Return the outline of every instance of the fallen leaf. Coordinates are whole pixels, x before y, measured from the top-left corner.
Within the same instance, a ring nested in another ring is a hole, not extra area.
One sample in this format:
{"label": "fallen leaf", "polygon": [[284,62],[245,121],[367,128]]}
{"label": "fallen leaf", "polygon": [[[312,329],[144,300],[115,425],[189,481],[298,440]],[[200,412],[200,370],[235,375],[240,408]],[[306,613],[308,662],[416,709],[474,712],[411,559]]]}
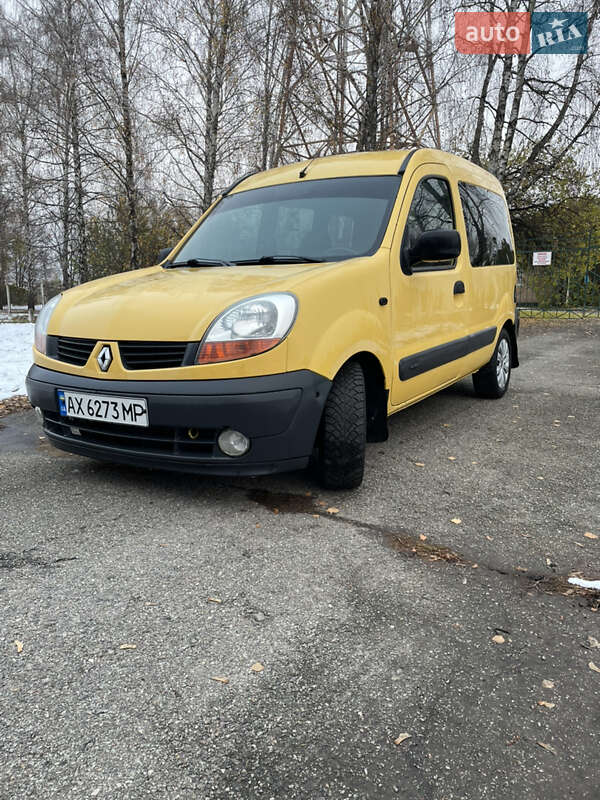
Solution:
{"label": "fallen leaf", "polygon": [[14,643],[15,646],[18,654],[20,654],[23,650],[23,644],[21,641],[17,640],[15,640]]}
{"label": "fallen leaf", "polygon": [[444,423],[443,422],[442,427],[450,427],[450,424],[446,423]]}
{"label": "fallen leaf", "polygon": [[592,540],[598,539],[598,535],[595,534],[591,532],[585,532],[583,536],[589,539],[594,539]]}
{"label": "fallen leaf", "polygon": [[127,643],[120,645],[119,649],[124,650],[133,650],[137,648],[137,644],[132,644]]}
{"label": "fallen leaf", "polygon": [[544,477],[542,476],[537,476],[537,480],[539,480],[543,481],[544,479]]}
{"label": "fallen leaf", "polygon": [[260,527],[260,523],[256,523],[255,527],[258,528]]}
{"label": "fallen leaf", "polygon": [[493,541],[493,537],[492,537],[488,535],[487,534],[485,538],[489,541]]}
{"label": "fallen leaf", "polygon": [[419,537],[421,541],[425,541],[427,538],[427,536],[423,534],[420,534]]}
{"label": "fallen leaf", "polygon": [[229,679],[228,677],[220,676],[213,676],[215,677],[211,677],[211,680],[218,682],[222,684],[227,684],[229,683]]}
{"label": "fallen leaf", "polygon": [[473,569],[474,568],[478,568],[478,564],[476,563],[475,563],[471,565]]}
{"label": "fallen leaf", "polygon": [[542,687],[548,689],[554,689],[555,685],[553,681],[546,679],[545,678],[542,682]]}
{"label": "fallen leaf", "polygon": [[546,564],[547,566],[551,566],[553,562],[548,558],[546,558]]}
{"label": "fallen leaf", "polygon": [[588,664],[588,666],[590,669],[590,670],[600,673],[600,667],[596,666],[596,664],[592,661],[591,660]]}
{"label": "fallen leaf", "polygon": [[327,508],[327,513],[331,514],[335,514],[339,513],[339,509],[335,507],[331,507]]}
{"label": "fallen leaf", "polygon": [[415,465],[419,467],[424,467],[425,465],[425,463],[421,462],[415,462]]}
{"label": "fallen leaf", "polygon": [[553,703],[541,700],[537,702],[538,706],[541,706],[549,709],[553,709],[555,707],[555,703]]}
{"label": "fallen leaf", "polygon": [[394,741],[394,745],[399,745],[403,743],[403,742],[408,739],[412,736],[408,733],[401,733]]}
{"label": "fallen leaf", "polygon": [[516,567],[517,571],[523,572],[527,572],[528,571],[527,568],[521,567],[522,566],[518,566]]}
{"label": "fallen leaf", "polygon": [[162,547],[168,547],[168,544],[164,543],[159,543],[159,546]]}
{"label": "fallen leaf", "polygon": [[592,636],[587,636],[590,648],[600,648],[600,641],[594,637]]}
{"label": "fallen leaf", "polygon": [[550,752],[554,755],[558,755],[557,754],[556,750],[552,746],[542,742],[539,741],[535,742],[542,748]]}
{"label": "fallen leaf", "polygon": [[584,546],[584,544],[577,542],[574,543],[581,548],[585,547]]}
{"label": "fallen leaf", "polygon": [[251,667],[252,672],[261,672],[264,670],[264,666],[259,662],[255,662]]}
{"label": "fallen leaf", "polygon": [[319,514],[314,514],[312,515],[314,518],[318,518],[316,519],[320,518],[321,515]]}
{"label": "fallen leaf", "polygon": [[222,603],[222,600],[220,598],[216,597],[208,597],[206,602],[210,602],[220,604]]}
{"label": "fallen leaf", "polygon": [[494,643],[501,644],[505,643],[505,639],[501,634],[497,634],[492,637],[492,640]]}
{"label": "fallen leaf", "polygon": [[451,519],[451,522],[458,525],[459,524],[461,524],[462,520],[459,518],[455,518]]}
{"label": "fallen leaf", "polygon": [[457,458],[453,456],[449,456],[448,459],[448,460],[453,461],[457,460],[455,459]]}

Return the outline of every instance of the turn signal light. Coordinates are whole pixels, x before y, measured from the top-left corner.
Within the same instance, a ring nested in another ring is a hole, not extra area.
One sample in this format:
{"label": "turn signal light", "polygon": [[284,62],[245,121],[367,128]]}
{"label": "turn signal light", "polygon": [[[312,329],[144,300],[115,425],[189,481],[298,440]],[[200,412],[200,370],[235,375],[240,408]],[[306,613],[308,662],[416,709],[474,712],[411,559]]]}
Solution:
{"label": "turn signal light", "polygon": [[256,355],[269,350],[276,346],[282,340],[279,338],[265,338],[261,339],[255,339],[233,340],[210,342],[205,342],[200,346],[196,358],[196,364],[208,364],[240,359]]}

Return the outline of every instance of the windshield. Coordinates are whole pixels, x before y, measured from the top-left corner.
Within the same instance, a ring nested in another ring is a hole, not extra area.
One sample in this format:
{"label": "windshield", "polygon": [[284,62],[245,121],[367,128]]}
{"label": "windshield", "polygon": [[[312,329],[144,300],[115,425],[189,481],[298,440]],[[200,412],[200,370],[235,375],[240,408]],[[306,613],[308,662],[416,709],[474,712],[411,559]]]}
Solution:
{"label": "windshield", "polygon": [[173,265],[187,262],[256,263],[272,259],[284,264],[287,256],[291,262],[304,260],[331,261],[373,254],[381,242],[401,180],[398,176],[369,176],[305,181],[250,190],[227,196],[217,205],[175,257]]}

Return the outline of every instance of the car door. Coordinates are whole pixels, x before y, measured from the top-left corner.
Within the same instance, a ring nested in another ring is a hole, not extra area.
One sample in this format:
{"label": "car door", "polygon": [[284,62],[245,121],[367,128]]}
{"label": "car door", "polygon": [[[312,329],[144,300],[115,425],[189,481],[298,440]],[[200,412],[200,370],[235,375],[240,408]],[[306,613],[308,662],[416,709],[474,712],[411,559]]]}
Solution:
{"label": "car door", "polygon": [[392,385],[392,405],[406,405],[456,380],[461,372],[457,357],[460,352],[460,341],[466,337],[469,308],[470,266],[463,242],[460,255],[455,259],[415,264],[407,269],[406,254],[421,233],[433,230],[456,230],[460,207],[457,188],[448,168],[440,164],[428,164],[417,168],[412,174],[399,216],[390,256],[392,303],[392,345],[394,357],[394,369]]}

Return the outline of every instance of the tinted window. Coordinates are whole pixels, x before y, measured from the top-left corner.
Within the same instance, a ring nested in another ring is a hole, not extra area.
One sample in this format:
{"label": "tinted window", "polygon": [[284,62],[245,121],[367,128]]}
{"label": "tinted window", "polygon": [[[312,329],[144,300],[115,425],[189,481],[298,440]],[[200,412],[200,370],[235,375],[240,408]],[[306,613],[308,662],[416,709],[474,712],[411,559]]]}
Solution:
{"label": "tinted window", "polygon": [[329,261],[371,254],[378,248],[386,228],[400,182],[399,176],[373,176],[340,178],[297,182],[245,191],[225,197],[204,221],[176,257],[177,262],[195,258],[220,259],[232,262],[256,259],[271,255],[289,255]]}
{"label": "tinted window", "polygon": [[507,209],[503,198],[495,193],[472,184],[458,183],[465,223],[471,264],[475,266],[510,264],[514,262],[514,252]]}
{"label": "tinted window", "polygon": [[441,178],[429,177],[420,181],[414,194],[407,220],[403,241],[403,247],[412,247],[420,234],[426,231],[441,229],[454,229],[454,217],[449,184]]}

